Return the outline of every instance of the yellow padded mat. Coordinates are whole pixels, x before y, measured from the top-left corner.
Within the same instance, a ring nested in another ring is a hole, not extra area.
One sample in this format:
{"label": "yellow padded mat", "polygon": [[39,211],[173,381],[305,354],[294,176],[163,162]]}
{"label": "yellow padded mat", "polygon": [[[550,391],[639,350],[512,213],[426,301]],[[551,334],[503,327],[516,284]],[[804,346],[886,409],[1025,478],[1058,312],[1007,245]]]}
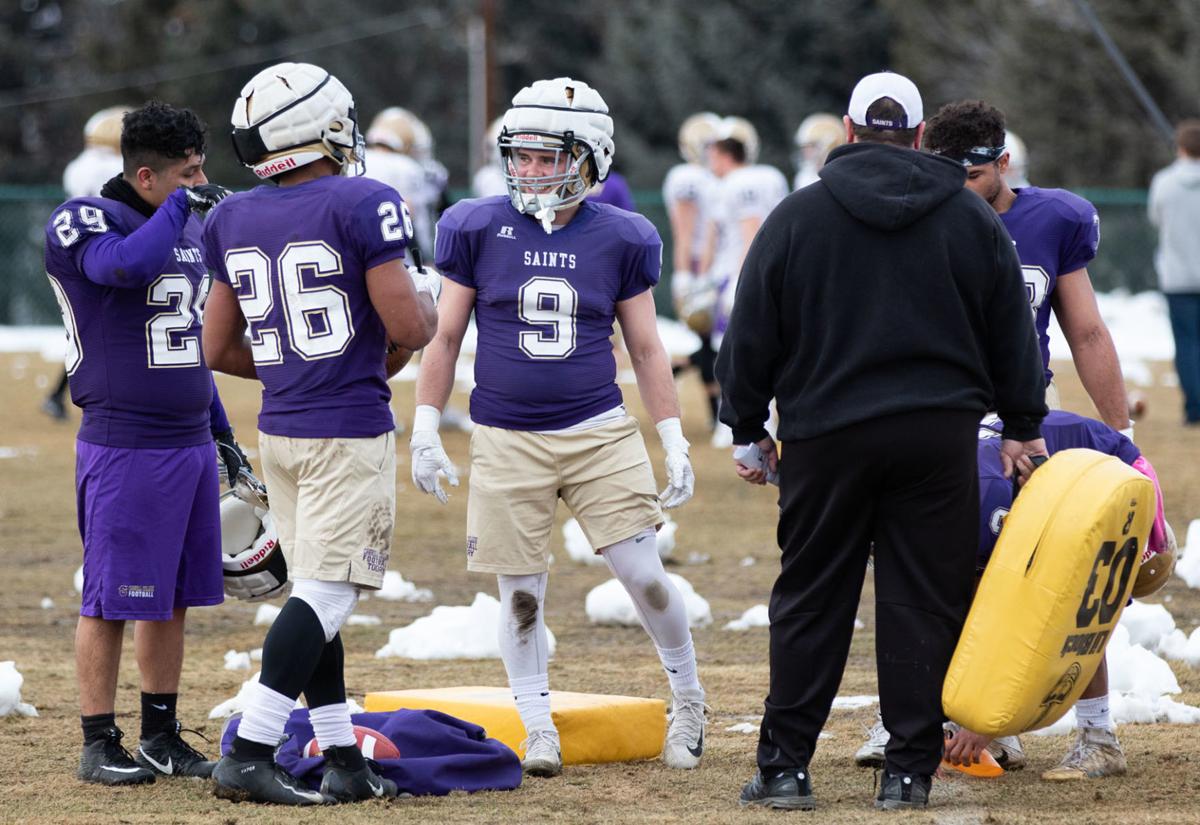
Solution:
{"label": "yellow padded mat", "polygon": [[[551,691],[551,710],[554,723],[560,734],[564,764],[580,764],[651,759],[661,754],[666,727],[665,703],[657,699]],[[434,709],[484,727],[488,736],[500,740],[521,755],[520,746],[525,738],[525,731],[516,710],[514,699],[508,688],[477,686],[370,692],[366,695],[364,706],[369,713],[403,709]]]}

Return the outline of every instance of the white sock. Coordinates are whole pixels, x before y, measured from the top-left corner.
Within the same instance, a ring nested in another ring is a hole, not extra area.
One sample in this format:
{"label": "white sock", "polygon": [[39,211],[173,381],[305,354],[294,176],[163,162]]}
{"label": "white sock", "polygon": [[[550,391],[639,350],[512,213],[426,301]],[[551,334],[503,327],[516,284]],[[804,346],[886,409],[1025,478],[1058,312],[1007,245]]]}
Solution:
{"label": "white sock", "polygon": [[657,648],[660,660],[667,674],[672,691],[677,692],[683,690],[702,690],[698,677],[695,653],[691,639],[681,647],[668,649]]}
{"label": "white sock", "polygon": [[345,701],[310,709],[309,718],[319,746],[322,751],[332,747],[356,746],[357,742],[354,732],[348,705]]}
{"label": "white sock", "polygon": [[510,678],[510,686],[513,692],[518,712],[528,734],[538,730],[556,732],[551,715],[548,674],[542,673],[533,676],[521,678]]}
{"label": "white sock", "polygon": [[273,747],[278,745],[283,736],[285,725],[295,705],[295,700],[257,682],[251,695],[238,730],[238,736],[244,739]]}
{"label": "white sock", "polygon": [[1107,694],[1101,697],[1078,700],[1075,705],[1077,723],[1080,728],[1086,727],[1113,729],[1113,724],[1110,712],[1109,698]]}

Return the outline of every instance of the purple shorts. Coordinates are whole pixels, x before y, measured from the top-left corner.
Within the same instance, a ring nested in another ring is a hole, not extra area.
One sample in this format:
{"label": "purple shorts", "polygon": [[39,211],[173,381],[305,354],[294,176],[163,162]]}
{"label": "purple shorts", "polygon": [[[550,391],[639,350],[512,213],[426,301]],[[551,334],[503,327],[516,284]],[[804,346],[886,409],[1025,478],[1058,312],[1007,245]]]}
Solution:
{"label": "purple shorts", "polygon": [[76,474],[78,523],[84,547],[81,615],[106,619],[168,620],[175,608],[220,604],[223,600],[218,481],[214,447],[212,443],[184,448],[142,449],[103,446],[77,440]]}

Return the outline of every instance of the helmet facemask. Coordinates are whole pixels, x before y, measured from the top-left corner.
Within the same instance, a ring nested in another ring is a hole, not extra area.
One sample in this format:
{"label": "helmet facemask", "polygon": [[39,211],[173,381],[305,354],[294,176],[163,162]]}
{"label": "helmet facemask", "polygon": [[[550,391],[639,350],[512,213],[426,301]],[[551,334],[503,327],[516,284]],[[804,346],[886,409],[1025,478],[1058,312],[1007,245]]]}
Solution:
{"label": "helmet facemask", "polygon": [[[598,179],[593,147],[586,142],[576,139],[573,132],[558,133],[533,130],[522,130],[514,133],[503,129],[498,142],[501,156],[503,174],[512,204],[518,211],[532,216],[540,222],[547,233],[551,232],[555,213],[581,202]],[[554,154],[553,173],[546,175],[520,175],[518,156],[524,151]]]}

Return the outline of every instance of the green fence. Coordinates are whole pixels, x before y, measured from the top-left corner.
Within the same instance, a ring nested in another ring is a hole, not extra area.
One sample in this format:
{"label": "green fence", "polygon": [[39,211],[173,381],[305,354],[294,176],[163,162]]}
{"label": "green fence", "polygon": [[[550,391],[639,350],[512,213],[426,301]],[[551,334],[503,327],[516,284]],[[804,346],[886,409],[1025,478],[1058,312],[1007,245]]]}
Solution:
{"label": "green fence", "polygon": [[[0,278],[0,324],[51,324],[59,321],[58,308],[45,277],[42,261],[42,249],[45,224],[52,210],[64,197],[59,187],[0,186],[0,259],[5,269],[4,277]],[[1146,193],[1142,190],[1094,189],[1079,192],[1097,206],[1101,216],[1102,239],[1098,258],[1088,268],[1098,291],[1108,291],[1120,287],[1136,292],[1156,288],[1152,262],[1157,235],[1146,219],[1145,205]],[[670,315],[669,280],[671,255],[669,224],[661,196],[657,191],[645,190],[634,193],[639,210],[651,220],[666,240],[664,281],[656,293],[659,313]]]}

